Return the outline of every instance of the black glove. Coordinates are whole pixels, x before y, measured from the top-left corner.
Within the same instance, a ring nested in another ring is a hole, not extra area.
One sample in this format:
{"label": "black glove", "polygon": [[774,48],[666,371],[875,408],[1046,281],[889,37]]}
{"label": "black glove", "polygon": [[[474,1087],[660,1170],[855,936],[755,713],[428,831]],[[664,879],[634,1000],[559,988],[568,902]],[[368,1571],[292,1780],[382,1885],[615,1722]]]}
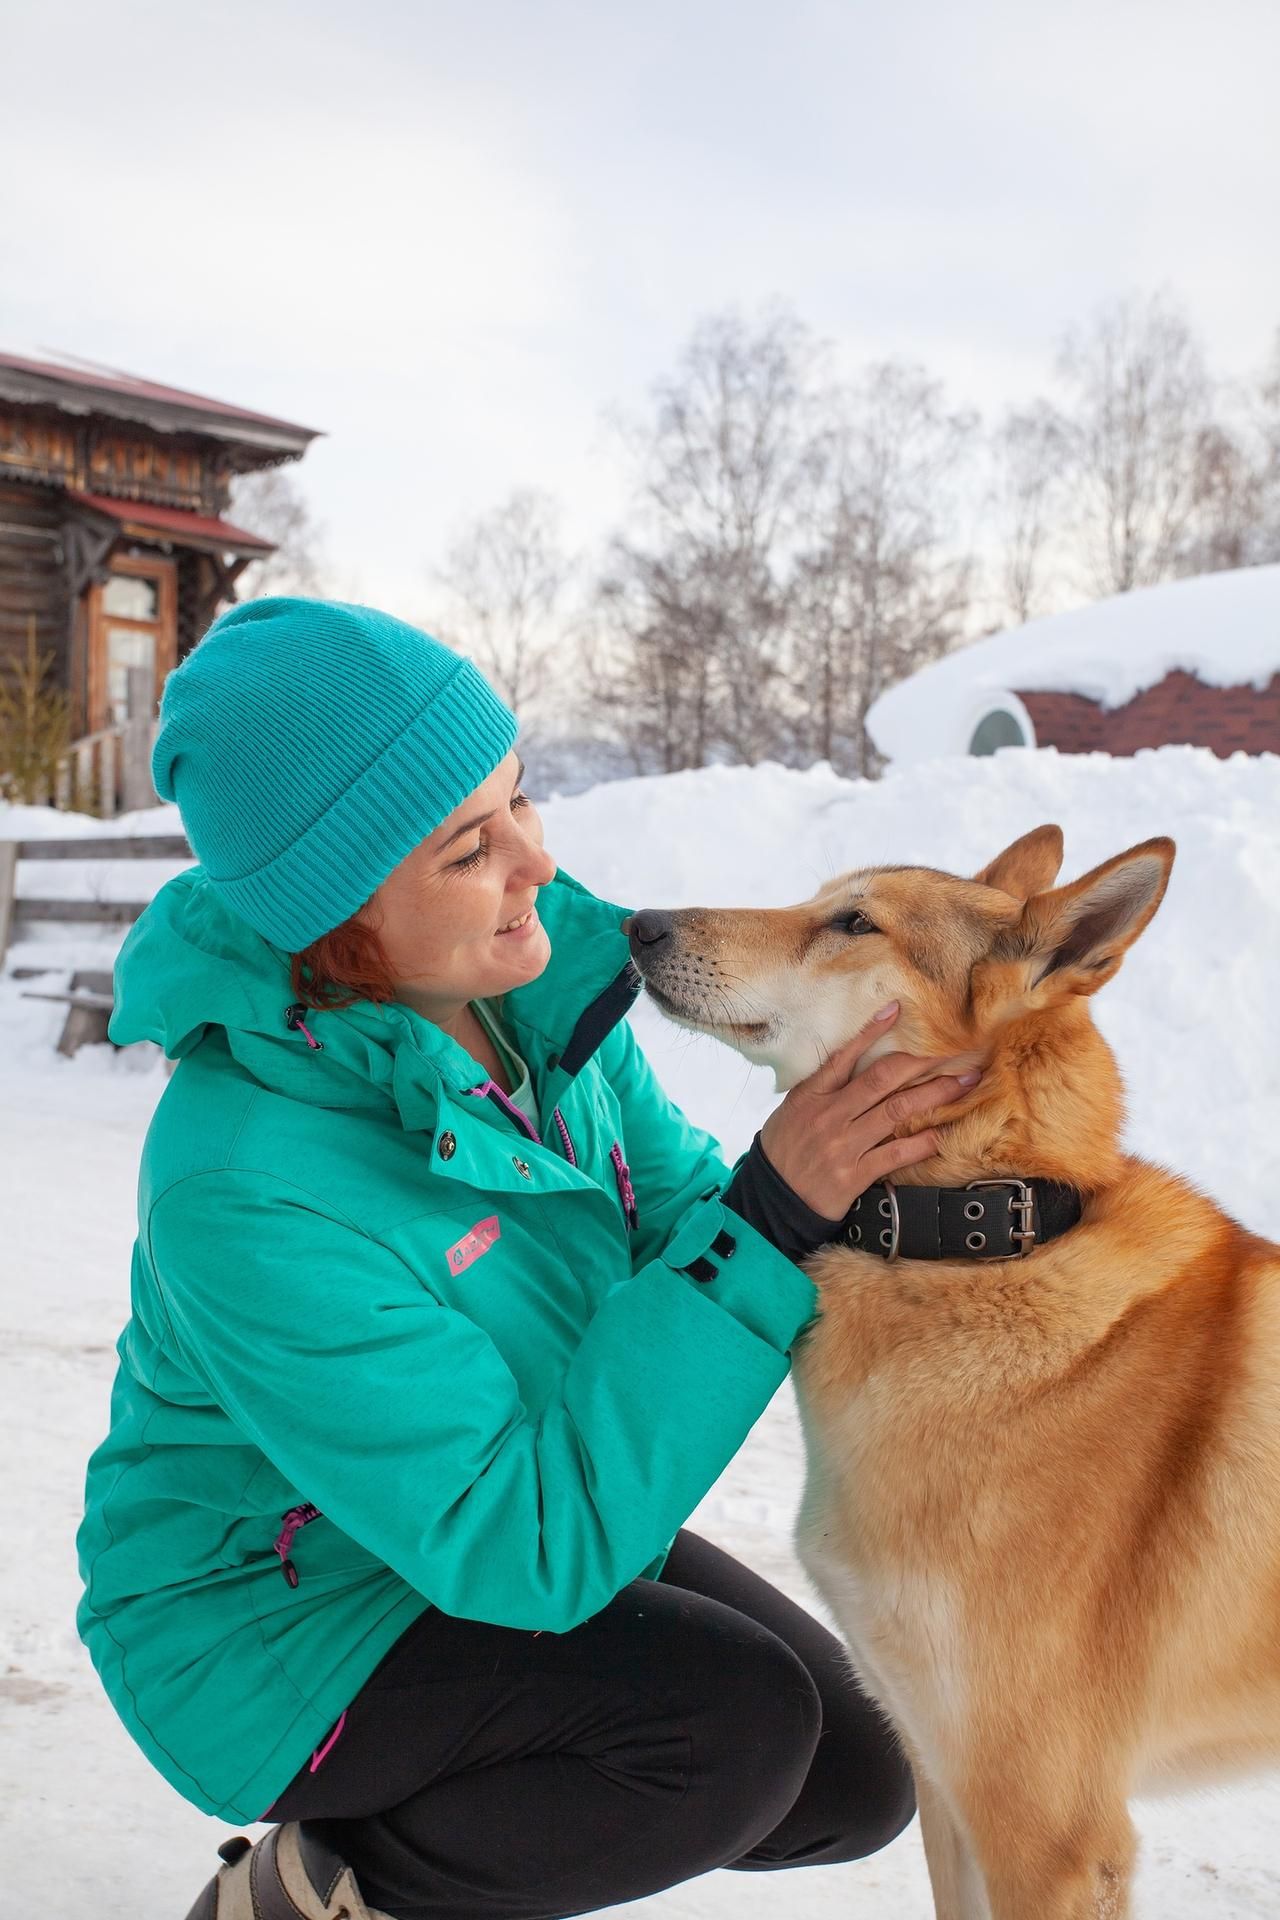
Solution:
{"label": "black glove", "polygon": [[759,1132],[722,1194],[722,1201],[794,1262],[838,1238],[844,1221],[828,1219],[812,1210],[788,1185],[766,1155]]}

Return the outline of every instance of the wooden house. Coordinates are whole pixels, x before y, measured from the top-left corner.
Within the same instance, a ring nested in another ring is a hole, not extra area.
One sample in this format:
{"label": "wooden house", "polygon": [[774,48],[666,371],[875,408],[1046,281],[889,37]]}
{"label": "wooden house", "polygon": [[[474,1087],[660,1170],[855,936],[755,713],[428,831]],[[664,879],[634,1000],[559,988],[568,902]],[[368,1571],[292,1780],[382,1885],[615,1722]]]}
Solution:
{"label": "wooden house", "polygon": [[57,676],[70,697],[73,737],[94,740],[122,729],[142,687],[150,720],[165,677],[203,633],[248,564],[274,550],[270,541],[225,519],[233,477],[299,459],[316,436],[313,430],[222,402],[80,362],[49,361],[0,353],[0,670],[26,649],[33,623],[39,650],[54,654]]}

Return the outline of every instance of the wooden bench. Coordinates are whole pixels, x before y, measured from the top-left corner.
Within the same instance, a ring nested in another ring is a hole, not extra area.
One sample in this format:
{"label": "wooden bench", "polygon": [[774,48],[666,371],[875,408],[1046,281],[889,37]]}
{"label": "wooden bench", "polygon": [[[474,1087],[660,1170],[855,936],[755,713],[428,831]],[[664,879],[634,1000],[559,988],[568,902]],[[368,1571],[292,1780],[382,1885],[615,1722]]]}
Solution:
{"label": "wooden bench", "polygon": [[[85,838],[56,838],[0,842],[0,968],[15,928],[37,921],[130,925],[146,910],[147,899],[127,902],[36,898],[16,894],[16,874],[19,861],[124,859],[192,862],[194,855],[185,836],[101,836]],[[70,1058],[82,1044],[109,1041],[108,1024],[113,1008],[113,979],[111,971],[76,970],[65,993],[24,988],[21,997],[64,1003],[68,1009],[56,1051]],[[35,977],[45,969],[25,967],[18,970],[24,978]]]}
{"label": "wooden bench", "polygon": [[93,970],[76,970],[72,975],[68,991],[60,993],[23,988],[20,997],[67,1004],[68,1011],[57,1046],[59,1054],[72,1057],[81,1045],[109,1041],[108,1024],[114,1006],[112,973]]}
{"label": "wooden bench", "polygon": [[[19,996],[66,1005],[68,1010],[56,1051],[71,1058],[81,1045],[108,1042],[119,1052],[121,1044],[112,1040],[107,1028],[114,1008],[113,974],[94,970],[78,970],[73,973],[67,992],[55,992],[25,988]],[[165,1057],[165,1074],[172,1073],[178,1061]]]}

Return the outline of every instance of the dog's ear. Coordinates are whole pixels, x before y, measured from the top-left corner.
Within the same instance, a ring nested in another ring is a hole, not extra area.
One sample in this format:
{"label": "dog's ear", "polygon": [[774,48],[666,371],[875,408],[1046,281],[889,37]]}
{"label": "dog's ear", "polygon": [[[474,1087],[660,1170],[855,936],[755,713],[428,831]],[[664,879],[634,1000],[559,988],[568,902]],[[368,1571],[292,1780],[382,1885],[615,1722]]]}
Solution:
{"label": "dog's ear", "polygon": [[977,882],[1001,890],[1021,902],[1052,887],[1061,866],[1063,855],[1063,833],[1058,825],[1045,825],[1029,832],[1013,842],[973,877]]}
{"label": "dog's ear", "polygon": [[1166,890],[1176,848],[1173,839],[1157,836],[1113,857],[1069,885],[1030,897],[1018,925],[1000,938],[1005,956],[1031,962],[1028,993],[1043,987],[1054,1000],[1066,994],[1091,994],[1116,973],[1125,953],[1152,919]]}

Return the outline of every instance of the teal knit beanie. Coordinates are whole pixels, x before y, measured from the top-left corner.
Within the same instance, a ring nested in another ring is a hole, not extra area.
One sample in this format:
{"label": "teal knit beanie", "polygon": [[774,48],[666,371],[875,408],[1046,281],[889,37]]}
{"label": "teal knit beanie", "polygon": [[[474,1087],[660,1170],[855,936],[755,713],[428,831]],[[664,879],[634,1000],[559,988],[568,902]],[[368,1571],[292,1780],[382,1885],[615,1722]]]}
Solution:
{"label": "teal knit beanie", "polygon": [[230,607],[165,682],[151,773],[159,797],[177,802],[188,838],[210,881],[229,905],[270,943],[296,953],[355,913],[399,862],[500,765],[516,738],[516,719],[471,662],[407,623],[367,607],[300,598],[269,597]]}

